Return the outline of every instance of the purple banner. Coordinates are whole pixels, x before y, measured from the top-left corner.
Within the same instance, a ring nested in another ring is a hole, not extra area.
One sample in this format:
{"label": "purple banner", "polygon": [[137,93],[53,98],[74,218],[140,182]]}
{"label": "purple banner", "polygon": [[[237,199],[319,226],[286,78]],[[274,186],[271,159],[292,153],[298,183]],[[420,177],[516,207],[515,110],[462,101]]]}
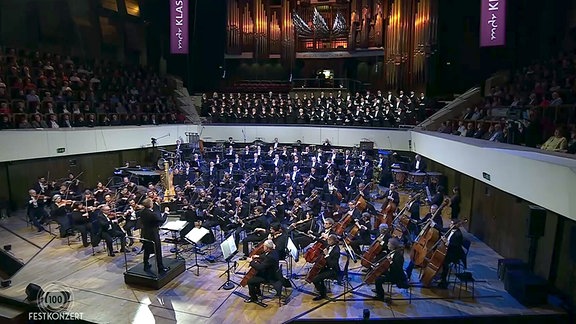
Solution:
{"label": "purple banner", "polygon": [[506,10],[506,0],[481,0],[480,45],[481,47],[496,46],[501,46],[505,45]]}
{"label": "purple banner", "polygon": [[189,52],[188,45],[189,47],[189,4],[188,0],[170,0],[170,46],[172,54],[188,54]]}

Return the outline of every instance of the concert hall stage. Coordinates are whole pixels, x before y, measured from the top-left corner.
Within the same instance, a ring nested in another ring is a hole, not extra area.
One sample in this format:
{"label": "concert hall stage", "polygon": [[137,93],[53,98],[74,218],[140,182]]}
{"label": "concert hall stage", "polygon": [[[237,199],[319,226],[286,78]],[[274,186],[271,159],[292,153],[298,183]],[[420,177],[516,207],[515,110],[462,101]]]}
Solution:
{"label": "concert hall stage", "polygon": [[[393,288],[391,304],[370,299],[372,286],[362,285],[360,264],[350,262],[350,279],[354,292],[343,295],[344,287],[333,283],[329,295],[335,300],[312,301],[313,286],[300,279],[292,280],[298,289],[287,289],[291,296],[285,305],[279,306],[277,298],[264,299],[268,307],[245,303],[237,293],[248,295],[248,289],[236,286],[233,290],[218,289],[226,280],[224,273],[227,267],[218,248],[204,250],[219,257],[214,263],[204,262],[204,256],[199,256],[199,263],[208,267],[199,269],[198,277],[194,268],[185,271],[158,290],[133,287],[124,283],[125,264],[122,253],[110,258],[100,245],[93,256],[91,247],[85,248],[74,236],[68,244],[66,239],[57,238],[46,232],[37,233],[34,228],[28,227],[22,212],[0,222],[0,247],[11,243],[13,256],[26,265],[11,278],[12,286],[0,289],[0,300],[25,303],[25,289],[29,282],[44,286],[57,281],[68,287],[72,293],[72,302],[69,311],[82,314],[82,319],[87,322],[103,323],[279,323],[299,321],[310,322],[344,320],[350,321],[361,320],[366,309],[372,319],[401,320],[411,319],[421,322],[453,321],[471,323],[498,321],[502,322],[553,321],[559,323],[569,321],[561,309],[551,306],[525,307],[507,293],[497,274],[498,254],[474,237],[466,233],[472,243],[468,259],[468,268],[476,279],[473,297],[470,286],[462,291],[452,285],[446,290],[414,286],[411,290],[411,302],[408,290]],[[129,269],[142,261],[142,255],[131,251],[127,256]],[[302,259],[292,267],[295,274],[306,275],[307,267]],[[186,252],[181,254],[186,259],[188,268],[194,263],[194,254]],[[247,261],[237,261],[236,272],[246,272]],[[175,257],[169,251],[173,245],[164,243],[164,257]],[[243,275],[233,274],[231,280],[240,282]],[[412,280],[416,282],[419,271],[415,269]],[[341,257],[342,269],[347,258]],[[274,294],[264,290],[264,294],[270,296]]]}

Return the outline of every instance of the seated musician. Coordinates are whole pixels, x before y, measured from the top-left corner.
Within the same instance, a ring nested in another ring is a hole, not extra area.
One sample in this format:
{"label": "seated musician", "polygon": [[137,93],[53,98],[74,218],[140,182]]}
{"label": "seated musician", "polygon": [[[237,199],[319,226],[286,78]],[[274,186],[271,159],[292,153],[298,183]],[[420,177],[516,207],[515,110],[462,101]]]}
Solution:
{"label": "seated musician", "polygon": [[361,218],[356,220],[353,226],[358,226],[359,230],[357,236],[350,242],[350,246],[355,254],[359,256],[363,253],[360,248],[361,245],[370,245],[372,241],[371,239],[370,228],[371,224],[370,223],[370,214],[366,212],[367,213],[363,213]]}
{"label": "seated musician", "polygon": [[328,246],[324,250],[324,256],[323,256],[326,260],[326,264],[324,267],[312,281],[315,287],[318,292],[318,296],[314,297],[313,300],[316,301],[326,298],[326,288],[324,280],[329,279],[338,279],[340,272],[340,267],[339,263],[340,255],[340,249],[338,245],[338,237],[334,234],[330,234],[327,239]]}
{"label": "seated musician", "polygon": [[316,223],[314,220],[314,217],[311,211],[308,211],[304,219],[296,222],[292,222],[288,227],[288,232],[293,230],[292,235],[293,241],[298,249],[302,249],[307,246],[314,241],[315,237],[314,235],[309,233],[315,233],[317,228]]}
{"label": "seated musician", "polygon": [[72,203],[71,201],[63,200],[59,194],[55,194],[52,198],[52,203],[50,207],[50,218],[55,221],[59,224],[59,234],[62,238],[69,234],[68,231],[71,227],[71,222],[69,218],[69,207]]}
{"label": "seated musician", "polygon": [[280,223],[272,223],[269,230],[270,234],[268,235],[268,239],[271,239],[274,243],[276,247],[276,250],[278,253],[279,260],[285,260],[287,255],[287,251],[288,235],[284,232]]}
{"label": "seated musician", "polygon": [[287,216],[288,217],[290,222],[301,220],[304,215],[303,209],[301,205],[302,205],[302,201],[298,198],[295,198],[293,202],[293,206],[291,210],[286,210]]}
{"label": "seated musician", "polygon": [[378,199],[384,198],[386,197],[397,206],[398,206],[400,202],[400,198],[399,194],[396,189],[396,186],[392,183],[390,183],[389,188],[382,196],[378,197]]}
{"label": "seated musician", "polygon": [[463,249],[463,242],[464,240],[462,232],[459,227],[460,226],[455,225],[455,220],[452,220],[450,228],[445,239],[443,236],[442,240],[447,244],[447,249],[445,258],[442,266],[441,281],[437,287],[444,289],[448,287],[447,277],[449,270],[449,265],[452,263],[456,263],[461,260],[465,261],[465,255]]}
{"label": "seated musician", "polygon": [[264,254],[249,258],[250,266],[258,271],[256,275],[249,279],[248,282],[249,292],[250,298],[244,301],[248,303],[258,301],[258,296],[262,295],[260,287],[261,283],[271,283],[275,288],[277,296],[281,295],[282,285],[281,275],[279,272],[279,258],[278,253],[275,248],[275,243],[271,240],[266,240],[264,243]]}
{"label": "seated musician", "polygon": [[245,231],[248,233],[244,239],[242,240],[244,257],[240,258],[245,261],[249,254],[249,242],[260,242],[264,240],[267,236],[268,221],[263,213],[263,209],[261,206],[257,206],[254,210],[254,215],[249,218],[252,219],[248,221],[240,220],[242,226],[235,231],[239,234],[239,230]]}
{"label": "seated musician", "polygon": [[138,224],[138,211],[144,209],[144,206],[138,205],[134,199],[130,199],[126,208],[124,214],[125,223],[123,227],[124,230],[127,234],[129,238],[129,246],[132,246],[134,244],[133,235],[133,230],[140,227]]}
{"label": "seated musician", "polygon": [[[379,260],[386,256],[390,252],[388,249],[388,242],[391,237],[392,239],[392,232],[390,231],[389,226],[385,223],[379,225],[379,234],[375,240],[372,244],[379,244],[383,247],[380,253],[371,259],[366,261],[371,262],[374,260]],[[362,272],[367,272],[373,267],[369,265],[368,269],[363,269]]]}
{"label": "seated musician", "polygon": [[425,217],[420,220],[418,224],[421,227],[425,225],[427,221],[431,219],[432,223],[432,226],[438,230],[439,232],[443,232],[444,231],[443,226],[443,221],[442,216],[440,211],[438,211],[438,206],[436,205],[432,205],[431,204],[429,213],[426,214]]}
{"label": "seated musician", "polygon": [[404,253],[403,246],[400,241],[396,238],[391,238],[388,242],[388,250],[391,251],[386,257],[391,260],[390,266],[386,272],[381,275],[376,279],[374,292],[376,293],[375,299],[383,300],[384,294],[383,284],[387,282],[398,285],[399,287],[403,287],[407,284],[406,275],[403,269],[404,257]]}
{"label": "seated musician", "polygon": [[38,232],[44,231],[44,227],[42,225],[48,216],[44,207],[47,199],[47,197],[38,195],[36,189],[30,189],[29,192],[30,199],[28,200],[27,207],[27,215],[31,223],[36,227]]}
{"label": "seated musician", "polygon": [[110,207],[106,205],[106,206],[101,207],[100,212],[97,213],[96,217],[96,221],[99,226],[99,232],[98,239],[93,242],[93,246],[97,246],[101,238],[105,240],[108,251],[108,256],[115,256],[113,248],[113,239],[117,237],[123,238],[120,241],[121,247],[120,252],[125,252],[125,242],[124,238],[126,234],[124,233],[122,229],[118,224],[118,220],[115,215],[115,213],[112,213]]}
{"label": "seated musician", "polygon": [[95,241],[94,240],[91,229],[90,213],[84,205],[84,202],[81,201],[73,203],[72,210],[71,216],[73,229],[74,228],[80,232],[82,241],[84,247],[89,247],[88,237],[88,233],[90,233],[91,241]]}

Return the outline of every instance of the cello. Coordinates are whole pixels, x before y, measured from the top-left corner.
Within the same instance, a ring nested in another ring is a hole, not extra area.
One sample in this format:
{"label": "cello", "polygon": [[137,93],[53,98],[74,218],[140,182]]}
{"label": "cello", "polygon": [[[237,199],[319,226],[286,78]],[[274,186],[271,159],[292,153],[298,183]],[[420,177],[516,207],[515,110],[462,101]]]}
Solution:
{"label": "cello", "polygon": [[461,226],[463,223],[467,223],[468,219],[464,219],[463,221],[453,224],[437,243],[435,246],[436,248],[433,253],[428,262],[426,268],[422,271],[421,281],[424,286],[429,286],[434,278],[443,266],[446,256],[448,248],[447,239],[448,236],[454,228]]}
{"label": "cello", "polygon": [[384,248],[385,244],[388,242],[384,242],[384,237],[385,239],[386,234],[381,234],[371,245],[367,251],[362,255],[361,261],[361,265],[369,269],[372,265],[372,260],[381,253]]}
{"label": "cello", "polygon": [[403,248],[399,248],[393,251],[392,251],[383,258],[376,263],[371,271],[368,272],[365,277],[364,282],[368,284],[374,284],[377,278],[387,271],[390,267],[392,263],[392,260],[391,260],[393,253],[397,251],[402,249]]}
{"label": "cello", "polygon": [[325,266],[326,264],[326,259],[322,250],[321,249],[319,254],[316,258],[314,262],[314,264],[309,271],[305,278],[306,283],[311,283]]}
{"label": "cello", "polygon": [[438,241],[440,237],[440,234],[438,230],[432,226],[432,219],[436,216],[439,211],[449,203],[449,199],[445,199],[441,205],[427,222],[418,235],[414,242],[411,254],[411,260],[415,265],[419,266],[423,266],[426,260],[426,257]]}
{"label": "cello", "polygon": [[[243,278],[240,283],[240,286],[245,287],[250,279],[254,277],[257,273],[258,271],[253,267],[250,268],[250,269]],[[254,259],[255,262],[259,262],[259,259],[257,258]]]}

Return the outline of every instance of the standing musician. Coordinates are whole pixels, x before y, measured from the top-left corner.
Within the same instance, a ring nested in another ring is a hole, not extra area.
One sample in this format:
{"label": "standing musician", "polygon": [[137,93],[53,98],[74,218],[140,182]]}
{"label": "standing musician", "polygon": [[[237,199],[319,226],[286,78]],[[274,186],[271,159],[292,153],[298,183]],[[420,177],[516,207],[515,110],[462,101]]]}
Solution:
{"label": "standing musician", "polygon": [[391,260],[390,266],[387,272],[383,274],[376,279],[374,292],[376,293],[375,299],[382,300],[384,299],[384,294],[383,283],[388,282],[398,285],[401,287],[407,285],[407,281],[406,276],[403,269],[404,258],[403,253],[403,246],[400,241],[396,238],[391,238],[388,242],[388,248],[391,252],[385,257]]}
{"label": "standing musician", "polygon": [[461,200],[460,195],[460,188],[458,187],[454,187],[453,190],[453,194],[450,200],[451,214],[451,219],[456,220],[459,218],[461,208],[460,207]]}
{"label": "standing musician", "polygon": [[[240,220],[242,226],[241,228],[246,231],[249,232],[246,236],[242,241],[243,245],[243,251],[244,255],[240,260],[246,260],[249,254],[249,242],[260,242],[267,237],[267,229],[269,225],[263,212],[263,208],[261,206],[257,206],[254,210],[254,215],[252,216],[250,221],[246,221]],[[236,233],[239,233],[237,228]]]}
{"label": "standing musician", "polygon": [[314,297],[313,300],[316,301],[326,298],[326,287],[324,283],[324,279],[337,279],[340,273],[340,267],[339,263],[340,255],[340,249],[338,245],[338,237],[334,234],[330,234],[327,239],[328,247],[324,249],[324,256],[323,256],[326,260],[326,265],[320,272],[312,281],[314,285],[318,292],[318,296]]}
{"label": "standing musician", "polygon": [[463,242],[464,240],[462,232],[457,224],[456,226],[456,221],[452,219],[450,229],[446,236],[442,237],[442,239],[447,246],[446,255],[442,266],[441,281],[437,287],[444,289],[448,287],[447,276],[448,276],[449,268],[450,263],[456,263],[460,260],[465,260],[465,255],[463,249]]}
{"label": "standing musician", "polygon": [[248,282],[249,292],[250,298],[245,300],[246,303],[254,302],[258,302],[258,296],[263,295],[259,286],[263,283],[271,283],[276,291],[277,296],[281,295],[282,287],[281,275],[279,272],[279,257],[274,243],[271,239],[264,242],[264,254],[255,256],[248,259],[251,267],[257,270],[256,275],[249,279]]}
{"label": "standing musician", "polygon": [[164,267],[162,259],[162,249],[159,231],[159,226],[164,223],[165,219],[162,215],[154,212],[153,209],[153,201],[149,198],[147,198],[142,201],[142,205],[146,208],[140,212],[140,219],[142,224],[141,235],[142,238],[148,240],[143,242],[143,246],[144,252],[143,256],[144,260],[144,268],[146,271],[151,269],[151,265],[149,261],[150,254],[155,254],[156,261],[159,272],[163,273],[169,270],[169,267]]}
{"label": "standing musician", "polygon": [[421,221],[420,220],[420,201],[419,199],[415,199],[413,194],[411,193],[410,193],[408,198],[408,202],[406,204],[406,209],[410,215],[410,219],[414,221],[415,222],[410,222],[408,228],[412,236],[412,241],[417,235],[419,230],[416,224]]}

